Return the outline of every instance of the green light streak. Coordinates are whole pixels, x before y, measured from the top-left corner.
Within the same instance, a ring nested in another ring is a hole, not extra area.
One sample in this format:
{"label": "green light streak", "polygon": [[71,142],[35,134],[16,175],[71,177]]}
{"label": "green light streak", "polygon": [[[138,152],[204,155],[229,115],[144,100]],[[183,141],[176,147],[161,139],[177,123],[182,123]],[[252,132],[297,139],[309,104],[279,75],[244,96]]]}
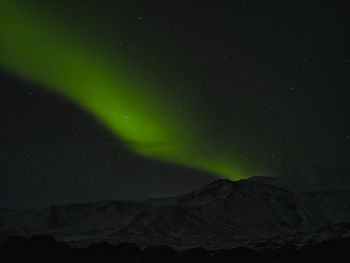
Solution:
{"label": "green light streak", "polygon": [[97,51],[81,46],[78,38],[54,29],[59,27],[49,19],[39,19],[39,15],[28,6],[7,0],[0,0],[0,66],[21,77],[68,98],[92,114],[102,123],[110,129],[120,138],[124,141],[129,150],[145,157],[178,164],[210,172],[233,179],[243,178],[238,171],[232,155],[227,151],[223,149],[216,151],[205,141],[209,138],[202,138],[192,128],[195,121],[195,114],[187,115],[176,112],[177,103],[172,97],[166,96],[166,92],[157,92],[153,84],[132,76],[124,69],[130,66],[121,55],[119,61],[111,60]]}

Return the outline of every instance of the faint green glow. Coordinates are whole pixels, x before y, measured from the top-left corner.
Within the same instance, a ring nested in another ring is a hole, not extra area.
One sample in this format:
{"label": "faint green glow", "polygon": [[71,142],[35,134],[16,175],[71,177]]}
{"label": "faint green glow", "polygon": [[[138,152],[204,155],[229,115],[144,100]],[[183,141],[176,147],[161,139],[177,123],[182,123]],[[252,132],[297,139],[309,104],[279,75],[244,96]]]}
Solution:
{"label": "faint green glow", "polygon": [[233,179],[242,178],[231,155],[223,150],[213,150],[207,142],[208,138],[201,138],[200,134],[193,129],[194,116],[180,114],[176,109],[178,102],[153,88],[154,83],[149,83],[131,74],[126,69],[129,65],[122,56],[116,61],[112,61],[97,50],[93,50],[79,45],[79,40],[77,36],[71,36],[56,29],[58,25],[48,19],[41,18],[36,12],[19,2],[6,0],[0,0],[0,64],[3,68],[68,98],[92,114],[124,141],[129,150],[146,157],[207,171]]}

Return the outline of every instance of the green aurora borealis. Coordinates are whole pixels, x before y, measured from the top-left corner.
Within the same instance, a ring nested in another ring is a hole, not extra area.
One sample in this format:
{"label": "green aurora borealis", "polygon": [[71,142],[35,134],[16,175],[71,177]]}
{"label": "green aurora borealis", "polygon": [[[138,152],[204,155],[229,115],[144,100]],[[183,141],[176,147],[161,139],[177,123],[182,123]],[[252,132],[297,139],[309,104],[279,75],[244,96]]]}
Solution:
{"label": "green aurora borealis", "polygon": [[206,171],[232,179],[237,179],[245,177],[235,160],[234,146],[230,143],[216,145],[215,138],[210,138],[207,133],[200,131],[203,127],[197,121],[198,110],[193,108],[185,113],[177,111],[179,101],[166,90],[167,83],[161,78],[154,82],[144,79],[131,69],[133,64],[123,53],[117,58],[110,59],[108,50],[90,45],[80,46],[79,34],[71,35],[61,29],[57,19],[44,17],[36,12],[33,6],[27,6],[22,3],[5,0],[0,1],[0,65],[6,70],[42,87],[67,98],[91,114],[123,141],[129,150],[144,157],[176,164]]}

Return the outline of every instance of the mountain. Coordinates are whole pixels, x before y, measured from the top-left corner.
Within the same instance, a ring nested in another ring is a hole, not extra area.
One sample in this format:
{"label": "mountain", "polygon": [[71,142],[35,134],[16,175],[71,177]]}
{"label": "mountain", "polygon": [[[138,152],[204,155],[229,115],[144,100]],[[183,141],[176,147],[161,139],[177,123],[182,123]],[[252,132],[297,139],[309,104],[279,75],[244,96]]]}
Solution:
{"label": "mountain", "polygon": [[350,236],[350,173],[314,166],[298,167],[279,177],[255,177],[239,181],[219,180],[189,193],[173,197],[140,201],[104,201],[67,205],[51,206],[45,209],[29,210],[0,209],[0,240],[14,234],[26,236],[41,234],[53,235],[57,240],[64,241],[77,246],[85,246],[91,243],[104,241],[114,244],[122,242],[132,242],[144,246],[168,245],[180,249],[195,247],[204,247],[209,249],[228,248],[245,245],[255,247],[268,243],[277,245],[291,243],[300,245],[336,237]]}

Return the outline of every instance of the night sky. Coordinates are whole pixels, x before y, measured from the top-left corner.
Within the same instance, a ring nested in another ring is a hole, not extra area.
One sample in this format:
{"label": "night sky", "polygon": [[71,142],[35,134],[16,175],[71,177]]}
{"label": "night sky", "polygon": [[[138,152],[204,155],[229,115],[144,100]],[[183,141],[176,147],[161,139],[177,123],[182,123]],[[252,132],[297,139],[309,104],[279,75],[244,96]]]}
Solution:
{"label": "night sky", "polygon": [[75,1],[61,0],[0,0],[0,147],[0,207],[40,207],[52,204],[108,199],[139,199],[172,195],[186,192],[219,178],[235,180],[257,176],[276,176],[298,165],[313,164],[341,169],[350,169],[350,27],[350,0],[305,1],[269,1],[253,0],[216,1],[134,0],[130,1],[84,0]]}

